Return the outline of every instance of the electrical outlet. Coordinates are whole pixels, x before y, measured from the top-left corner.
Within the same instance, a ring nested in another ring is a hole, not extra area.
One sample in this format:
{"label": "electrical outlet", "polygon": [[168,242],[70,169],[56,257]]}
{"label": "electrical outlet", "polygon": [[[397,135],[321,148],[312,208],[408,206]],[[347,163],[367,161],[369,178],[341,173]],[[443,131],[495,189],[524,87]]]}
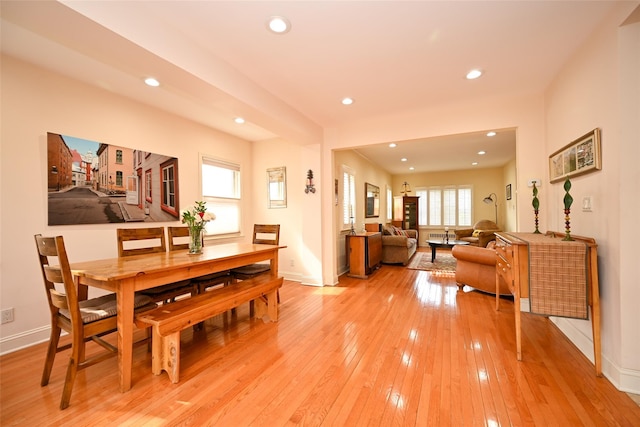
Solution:
{"label": "electrical outlet", "polygon": [[528,187],[533,187],[533,186],[535,182],[536,187],[539,188],[540,188],[541,184],[541,181],[538,179],[532,179],[527,182]]}
{"label": "electrical outlet", "polygon": [[7,309],[3,309],[1,312],[1,324],[9,323],[14,321],[14,310],[13,308],[9,308]]}

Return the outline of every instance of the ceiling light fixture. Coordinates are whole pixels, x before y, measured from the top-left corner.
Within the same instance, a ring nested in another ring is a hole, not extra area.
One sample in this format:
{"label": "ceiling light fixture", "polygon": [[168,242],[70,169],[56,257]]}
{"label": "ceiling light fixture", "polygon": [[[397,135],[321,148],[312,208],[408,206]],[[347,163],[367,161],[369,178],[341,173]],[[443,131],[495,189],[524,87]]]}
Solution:
{"label": "ceiling light fixture", "polygon": [[473,166],[477,166],[478,164],[478,162],[472,162],[471,165]]}
{"label": "ceiling light fixture", "polygon": [[495,136],[496,134],[496,132],[492,131],[491,131],[487,133],[486,136],[491,137]]}
{"label": "ceiling light fixture", "polygon": [[343,105],[349,105],[353,104],[354,100],[352,98],[347,97],[343,98],[342,101],[341,101]]}
{"label": "ceiling light fixture", "polygon": [[486,154],[486,152],[482,150],[477,153],[478,155],[482,155]]}
{"label": "ceiling light fixture", "polygon": [[291,25],[289,21],[285,18],[280,16],[273,16],[269,18],[268,25],[269,30],[276,34],[284,34],[291,30]]}
{"label": "ceiling light fixture", "polygon": [[148,86],[157,87],[161,84],[159,82],[157,79],[150,77],[149,77],[144,80],[144,81]]}
{"label": "ceiling light fixture", "polygon": [[395,143],[390,143],[389,146],[390,148],[394,148],[398,145]]}
{"label": "ceiling light fixture", "polygon": [[408,168],[410,169],[409,170],[413,171],[414,170],[416,169],[412,166]]}
{"label": "ceiling light fixture", "polygon": [[407,160],[407,158],[401,158],[402,163],[403,162],[406,162]]}
{"label": "ceiling light fixture", "polygon": [[479,78],[483,73],[481,70],[477,69],[472,69],[474,70],[469,71],[466,76],[467,79],[471,80]]}
{"label": "ceiling light fixture", "polygon": [[244,124],[246,120],[241,117],[237,117],[234,119],[235,123],[240,124]]}

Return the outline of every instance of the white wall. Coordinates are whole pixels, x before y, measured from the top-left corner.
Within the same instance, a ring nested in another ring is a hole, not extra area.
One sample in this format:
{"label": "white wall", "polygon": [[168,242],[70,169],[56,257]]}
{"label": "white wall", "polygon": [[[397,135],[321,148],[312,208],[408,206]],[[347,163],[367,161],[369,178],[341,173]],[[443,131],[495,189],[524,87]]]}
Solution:
{"label": "white wall", "polygon": [[[640,23],[618,28],[628,15],[630,4],[615,11],[602,26],[567,63],[554,80],[545,95],[546,129],[546,152],[551,153],[596,127],[601,128],[602,170],[573,178],[570,192],[574,200],[571,212],[571,229],[574,234],[594,237],[598,244],[602,315],[603,372],[621,390],[640,392],[640,317],[637,312],[640,302],[637,280],[638,243],[640,236],[637,224],[638,201],[640,177],[638,173],[640,110],[638,105],[640,97]],[[563,201],[564,190],[561,182],[548,185],[541,190],[547,193],[545,215],[550,228],[562,231],[564,227]],[[555,319],[556,323],[585,354],[593,360],[591,325],[589,321]],[[593,212],[583,212],[580,208],[584,196],[593,196]]]}
{"label": "white wall", "polygon": [[[174,156],[179,159],[179,194],[181,206],[187,206],[200,199],[199,168],[199,152],[240,163],[243,175],[242,191],[247,197],[244,206],[243,228],[247,234],[242,239],[250,238],[253,222],[264,221],[286,223],[283,232],[283,241],[289,247],[283,251],[282,271],[295,279],[321,283],[319,261],[309,267],[304,261],[313,257],[321,259],[319,225],[303,234],[300,229],[311,221],[319,224],[319,205],[308,207],[316,215],[301,215],[300,208],[307,165],[300,160],[309,153],[294,145],[281,141],[268,144],[268,149],[262,150],[245,141],[112,94],[108,92],[29,65],[9,57],[2,56],[2,92],[0,194],[1,213],[0,230],[0,308],[15,308],[15,321],[0,328],[0,352],[6,352],[48,338],[50,320],[33,239],[34,234],[63,235],[71,261],[117,257],[115,229],[123,224],[60,226],[48,227],[47,222],[47,191],[46,174],[47,156],[46,133],[52,132]],[[287,210],[266,210],[266,167],[287,166],[290,202]],[[319,155],[308,166],[319,171]],[[306,200],[320,200],[318,194]],[[294,260],[294,267],[290,267],[290,260]],[[98,293],[91,289],[90,296]]]}

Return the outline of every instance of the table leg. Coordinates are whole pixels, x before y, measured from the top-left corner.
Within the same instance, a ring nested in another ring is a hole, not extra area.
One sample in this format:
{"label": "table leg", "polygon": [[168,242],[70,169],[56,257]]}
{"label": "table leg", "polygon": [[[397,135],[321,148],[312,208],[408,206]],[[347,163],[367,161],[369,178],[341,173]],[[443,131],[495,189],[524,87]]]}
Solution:
{"label": "table leg", "polygon": [[431,245],[431,249],[432,255],[431,260],[432,264],[435,260],[436,254],[436,247],[435,245]]}
{"label": "table leg", "polygon": [[118,286],[117,292],[117,317],[118,339],[118,359],[120,386],[120,392],[127,392],[131,387],[131,379],[133,348],[133,334],[134,312],[134,289],[133,282],[128,283],[125,281]]}

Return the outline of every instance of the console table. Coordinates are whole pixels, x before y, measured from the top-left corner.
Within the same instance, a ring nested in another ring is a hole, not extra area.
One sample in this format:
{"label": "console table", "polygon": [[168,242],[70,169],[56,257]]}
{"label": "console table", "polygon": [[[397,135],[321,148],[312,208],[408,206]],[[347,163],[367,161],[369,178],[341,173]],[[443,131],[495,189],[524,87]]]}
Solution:
{"label": "console table", "polygon": [[596,375],[601,377],[601,345],[599,288],[597,264],[597,244],[593,238],[572,235],[573,241],[564,241],[565,233],[549,232],[545,234],[496,232],[496,310],[499,310],[499,281],[502,276],[514,296],[516,344],[517,359],[521,361],[521,323],[520,298],[529,298],[532,313],[544,315],[588,319],[588,307],[591,307],[591,316],[594,351],[594,360]]}
{"label": "console table", "polygon": [[349,271],[348,276],[353,277],[366,279],[372,272],[380,266],[382,258],[382,233],[378,232],[363,232],[365,233],[351,234],[346,236],[347,259],[349,264]]}

